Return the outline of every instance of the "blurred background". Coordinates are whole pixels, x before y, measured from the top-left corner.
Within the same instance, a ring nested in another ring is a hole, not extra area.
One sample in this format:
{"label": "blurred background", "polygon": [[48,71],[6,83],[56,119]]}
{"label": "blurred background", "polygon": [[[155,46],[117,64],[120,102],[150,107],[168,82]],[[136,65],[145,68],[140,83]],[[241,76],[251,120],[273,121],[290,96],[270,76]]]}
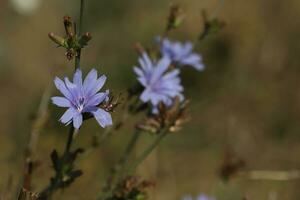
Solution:
{"label": "blurred background", "polygon": [[[272,172],[280,171],[287,175],[300,168],[300,78],[299,58],[300,46],[300,0],[253,0],[249,1],[233,0],[225,0],[216,16],[227,24],[220,33],[209,37],[197,44],[195,48],[203,57],[206,68],[203,72],[196,72],[191,67],[183,71],[183,83],[186,87],[185,96],[191,100],[190,107],[191,119],[181,131],[166,138],[156,151],[141,165],[137,174],[156,182],[156,187],[150,190],[151,200],[177,200],[188,194],[205,193],[216,197],[221,200],[241,200],[245,197],[250,200],[299,200],[300,179],[291,177],[283,178],[277,177],[276,173],[271,173],[271,177],[259,176],[254,179],[242,173],[257,170]],[[0,152],[0,191],[4,189],[9,177],[13,177],[13,186],[18,187],[23,168],[24,153],[32,127],[33,120],[45,89],[53,86],[54,75],[61,76],[73,73],[73,64],[65,58],[63,49],[57,48],[53,42],[48,39],[47,35],[50,31],[64,36],[62,17],[67,14],[77,20],[79,9],[79,0],[0,0],[0,7]],[[84,31],[90,31],[93,37],[88,47],[82,52],[82,67],[86,73],[93,67],[108,76],[106,87],[116,93],[126,93],[126,89],[134,83],[135,77],[131,68],[137,63],[137,55],[132,47],[137,41],[146,46],[151,45],[154,37],[163,33],[169,8],[171,3],[179,3],[185,13],[185,20],[181,28],[170,33],[170,38],[183,41],[188,40],[195,41],[203,29],[202,9],[211,15],[221,3],[217,0],[151,0],[114,0],[110,1],[87,0],[84,21]],[[115,164],[130,137],[134,123],[138,120],[138,116],[126,122],[124,130],[115,133],[92,153],[79,159],[76,166],[84,171],[84,175],[70,187],[56,194],[54,199],[92,199],[100,193],[110,167]],[[68,129],[57,121],[64,111],[50,104],[47,122],[41,131],[36,156],[40,163],[33,176],[34,191],[39,191],[47,184],[52,173],[49,155],[54,147],[62,153]],[[101,135],[103,131],[94,120],[89,120],[84,125],[73,146],[88,147],[94,135]],[[153,136],[145,134],[138,145],[137,153]],[[52,95],[59,93],[52,88]],[[234,175],[224,180],[226,175]],[[119,116],[117,111],[113,117]]]}

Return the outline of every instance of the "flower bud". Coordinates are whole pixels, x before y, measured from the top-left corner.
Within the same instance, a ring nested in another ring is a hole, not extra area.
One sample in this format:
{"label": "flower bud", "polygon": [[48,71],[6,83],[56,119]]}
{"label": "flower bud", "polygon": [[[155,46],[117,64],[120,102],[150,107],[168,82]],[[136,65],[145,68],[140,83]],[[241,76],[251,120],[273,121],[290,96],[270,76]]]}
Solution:
{"label": "flower bud", "polygon": [[51,31],[48,35],[51,40],[60,46],[65,46],[65,42],[66,42],[64,38],[57,35],[52,32]]}
{"label": "flower bud", "polygon": [[116,99],[115,100],[115,96],[111,94],[112,95],[109,95],[105,101],[100,104],[100,107],[106,111],[106,112],[110,112],[110,113],[115,111],[115,110],[121,103],[119,102],[120,96],[120,94],[118,95]]}
{"label": "flower bud", "polygon": [[182,23],[184,18],[184,14],[183,16],[182,11],[180,7],[178,6],[180,5],[172,5],[170,9],[170,13],[168,19],[167,27],[167,31],[169,31],[173,29],[178,28]]}
{"label": "flower bud", "polygon": [[182,126],[188,119],[187,113],[186,112],[188,101],[180,102],[179,97],[176,97],[172,106],[168,108],[165,104],[161,103],[160,103],[158,107],[158,113],[156,114],[150,115],[147,119],[136,125],[137,129],[146,131],[152,133],[160,133],[162,129],[166,129],[166,127],[169,132],[176,132],[180,130]]}
{"label": "flower bud", "polygon": [[145,50],[141,44],[139,43],[135,43],[133,46],[134,50],[140,55],[142,55],[145,51]]}
{"label": "flower bud", "polygon": [[87,45],[88,43],[92,38],[91,34],[88,32],[85,33],[80,37],[79,42],[80,46],[83,47]]}
{"label": "flower bud", "polygon": [[218,33],[219,31],[225,27],[226,23],[215,18],[211,19],[208,18],[206,12],[204,11],[203,10],[202,14],[204,22],[204,28],[202,32],[199,36],[199,40],[202,40],[208,36],[211,35]]}
{"label": "flower bud", "polygon": [[70,16],[64,16],[63,20],[66,33],[69,38],[73,38],[75,35],[74,27],[73,25],[73,21],[72,21]]}
{"label": "flower bud", "polygon": [[76,51],[75,53],[74,49],[68,49],[65,54],[65,55],[69,61],[73,59],[74,57],[75,55],[76,57]]}

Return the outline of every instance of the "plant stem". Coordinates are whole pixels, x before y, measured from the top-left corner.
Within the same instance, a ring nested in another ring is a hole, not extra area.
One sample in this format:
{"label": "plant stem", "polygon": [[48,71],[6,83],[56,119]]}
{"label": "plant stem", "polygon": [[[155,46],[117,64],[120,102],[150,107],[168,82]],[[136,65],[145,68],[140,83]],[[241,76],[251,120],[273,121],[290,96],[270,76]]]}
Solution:
{"label": "plant stem", "polygon": [[125,167],[128,162],[130,156],[133,151],[136,144],[141,134],[141,132],[137,130],[133,135],[130,140],[127,146],[118,163],[115,170],[112,174],[109,182],[110,186],[108,190],[101,196],[100,200],[104,200],[112,196],[115,189],[116,189],[117,185],[123,178],[124,173],[125,171]]}
{"label": "plant stem", "polygon": [[67,143],[65,148],[65,152],[67,155],[70,151],[71,145],[73,140],[73,136],[75,132],[75,129],[71,124],[69,132],[68,137]]}
{"label": "plant stem", "polygon": [[[80,10],[79,25],[77,33],[77,37],[80,37],[82,31],[83,23],[83,17],[85,4],[85,0],[81,0],[80,5]],[[80,68],[81,51],[81,50],[82,49],[78,49],[76,53],[75,60],[75,70]]]}
{"label": "plant stem", "polygon": [[128,159],[133,150],[138,139],[141,133],[137,130],[131,139],[124,153],[119,162],[119,167],[117,171],[114,173],[115,177],[112,182],[112,185],[109,190],[105,193],[104,194],[100,200],[104,200],[112,196],[114,191],[116,188],[118,183],[124,178],[124,174],[132,174],[136,169],[148,156],[158,145],[167,134],[168,132],[168,128],[162,130],[154,141],[148,147],[136,160],[134,163],[128,166]]}
{"label": "plant stem", "polygon": [[135,146],[135,145],[137,142],[141,133],[139,132],[141,131],[136,131],[129,142],[126,148],[124,153],[120,159],[119,164],[120,166],[121,164],[121,166],[126,164],[127,163],[130,156]]}
{"label": "plant stem", "polygon": [[85,5],[85,1],[83,0],[81,0],[80,7],[80,11],[79,26],[78,35],[81,35],[83,23],[83,17]]}
{"label": "plant stem", "polygon": [[[39,199],[44,200],[45,200],[49,199],[56,190],[59,189],[62,179],[62,169],[63,171],[62,167],[60,170],[51,181],[51,183],[42,191]],[[62,165],[63,167],[64,163],[66,163],[68,158],[70,154],[71,145],[73,140],[73,136],[77,129],[75,129],[71,124],[70,126],[70,130],[68,135],[68,139],[66,145],[65,150],[61,159]]]}
{"label": "plant stem", "polygon": [[125,168],[132,153],[141,134],[141,132],[137,130],[133,135],[130,140],[124,152],[119,161],[117,166],[117,170],[114,175],[116,176],[115,180],[116,180],[112,188],[114,188],[122,179],[124,175],[125,169]]}
{"label": "plant stem", "polygon": [[36,118],[33,123],[29,138],[29,140],[25,153],[24,174],[22,182],[22,187],[28,190],[32,189],[31,188],[31,180],[35,162],[36,162],[34,156],[35,156],[38,140],[40,133],[40,131],[44,125],[47,119],[48,107],[49,102],[51,94],[51,89],[53,88],[49,85],[45,90],[42,96],[38,110]]}
{"label": "plant stem", "polygon": [[149,155],[158,145],[167,134],[168,133],[168,129],[163,129],[165,130],[162,130],[154,141],[148,147],[136,160],[136,161],[125,169],[125,173],[126,172],[130,174],[133,173],[136,169]]}
{"label": "plant stem", "polygon": [[77,50],[75,58],[75,70],[78,69],[80,69],[80,63],[81,53],[81,49],[80,49],[78,50]]}
{"label": "plant stem", "polygon": [[[64,169],[60,169],[60,171],[56,173],[55,177],[51,180],[50,184],[42,191],[39,199],[45,200],[49,199],[52,196],[53,192],[60,188],[60,186],[62,179],[62,170]],[[63,155],[61,159],[62,165],[67,162],[67,160],[70,154],[70,150],[72,145],[74,133],[79,130],[74,128],[72,124],[71,123],[67,141]],[[84,0],[81,0],[80,9],[80,13],[79,26],[78,33],[80,36],[82,29],[83,16],[84,8]],[[75,63],[75,71],[80,68],[81,53],[81,49],[80,49],[76,52]]]}
{"label": "plant stem", "polygon": [[248,171],[242,171],[237,174],[248,179],[257,180],[266,180],[279,181],[283,181],[296,180],[300,178],[300,171],[298,170],[285,171],[275,170],[252,170]]}

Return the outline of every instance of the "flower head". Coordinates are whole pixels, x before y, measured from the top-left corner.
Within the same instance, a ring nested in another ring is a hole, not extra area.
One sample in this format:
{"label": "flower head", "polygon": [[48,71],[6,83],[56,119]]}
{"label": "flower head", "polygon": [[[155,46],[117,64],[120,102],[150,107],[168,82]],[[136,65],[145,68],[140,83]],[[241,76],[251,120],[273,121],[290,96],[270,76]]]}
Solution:
{"label": "flower head", "polygon": [[158,38],[157,41],[160,45],[160,49],[162,56],[167,57],[177,66],[179,67],[186,66],[186,65],[191,66],[198,70],[203,70],[204,68],[201,55],[198,54],[193,52],[193,45],[191,42],[187,42],[183,43],[177,41],[173,42],[166,38],[164,39]]}
{"label": "flower head", "polygon": [[83,121],[83,113],[88,113],[92,114],[100,125],[103,128],[107,126],[112,125],[112,121],[111,114],[103,109],[98,107],[101,103],[107,99],[109,92],[98,92],[103,86],[106,80],[105,74],[97,78],[97,71],[94,69],[89,72],[84,81],[82,81],[82,71],[79,69],[75,72],[72,83],[66,76],[63,81],[57,77],[55,78],[54,82],[58,90],[62,93],[64,97],[52,97],[52,102],[56,105],[60,107],[64,107],[68,108],[67,110],[60,119],[61,122],[67,125],[73,122],[73,126],[77,129],[80,127]]}
{"label": "flower head", "polygon": [[173,102],[173,98],[177,96],[182,100],[184,98],[182,94],[183,88],[180,83],[179,72],[178,68],[171,71],[167,71],[171,62],[169,58],[165,57],[161,58],[158,62],[152,62],[148,55],[144,52],[139,59],[140,68],[134,66],[134,70],[138,77],[138,80],[144,88],[145,88],[140,97],[143,102],[150,102],[153,106],[152,112],[157,112],[157,107],[160,102],[164,103],[167,106],[171,106]]}

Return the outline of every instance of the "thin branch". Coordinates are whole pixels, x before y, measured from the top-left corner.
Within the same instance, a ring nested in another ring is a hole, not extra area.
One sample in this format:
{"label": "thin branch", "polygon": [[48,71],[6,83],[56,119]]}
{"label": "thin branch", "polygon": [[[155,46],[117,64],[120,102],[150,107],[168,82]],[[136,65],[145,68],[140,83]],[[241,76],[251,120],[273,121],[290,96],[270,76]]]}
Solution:
{"label": "thin branch", "polygon": [[45,90],[42,96],[37,114],[37,115],[34,122],[33,123],[31,131],[29,138],[29,142],[26,151],[25,155],[24,172],[22,187],[28,190],[32,189],[31,188],[31,182],[34,165],[35,161],[33,157],[36,151],[36,149],[40,133],[40,131],[44,125],[47,119],[48,107],[51,94],[52,86],[49,85]]}
{"label": "thin branch", "polygon": [[162,140],[168,133],[168,129],[164,129],[166,130],[161,131],[154,141],[146,149],[136,160],[136,161],[125,169],[126,172],[130,174],[134,172],[139,165],[147,158],[150,154],[158,145]]}
{"label": "thin branch", "polygon": [[300,171],[298,170],[284,171],[280,171],[262,170],[254,170],[252,171],[248,171],[240,172],[239,175],[248,179],[257,180],[263,180],[280,181],[286,181],[300,179]]}

